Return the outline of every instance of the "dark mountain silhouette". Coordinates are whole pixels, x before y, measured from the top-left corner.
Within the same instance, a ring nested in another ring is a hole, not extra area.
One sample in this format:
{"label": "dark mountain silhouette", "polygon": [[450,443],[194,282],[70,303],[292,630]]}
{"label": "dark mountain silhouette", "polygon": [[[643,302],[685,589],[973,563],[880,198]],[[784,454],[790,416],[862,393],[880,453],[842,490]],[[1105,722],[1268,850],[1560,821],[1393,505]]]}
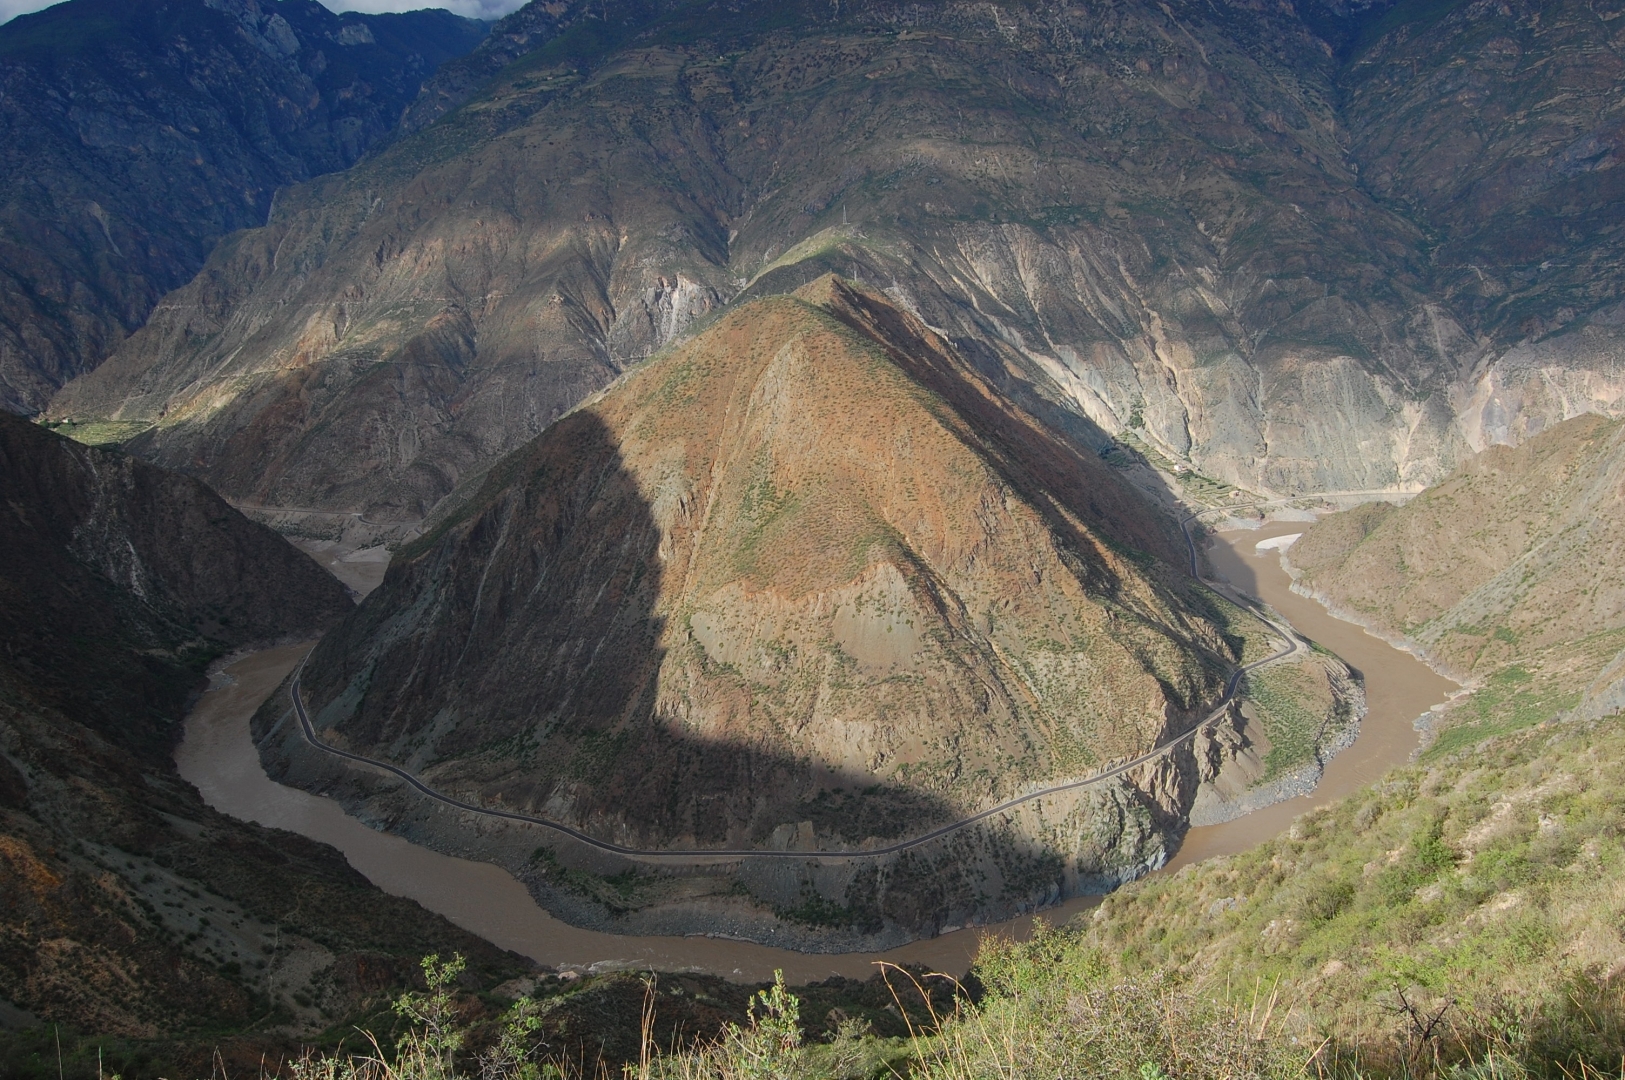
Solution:
{"label": "dark mountain silhouette", "polygon": [[0,408],[33,414],[63,382],[94,367],[146,318],[161,296],[192,278],[217,240],[231,231],[263,224],[276,188],[349,166],[393,126],[436,66],[471,49],[484,36],[484,24],[432,9],[401,15],[334,14],[311,0],[70,0],[0,25],[0,255]]}
{"label": "dark mountain silhouette", "polygon": [[[426,947],[463,949],[487,978],[517,971],[519,964],[411,903],[379,893],[327,846],[218,815],[177,774],[171,755],[207,661],[232,648],[317,633],[352,607],[341,585],[273,532],[244,518],[198,482],[112,452],[84,447],[14,417],[0,413],[0,533],[7,540],[0,564],[0,998],[63,1025],[115,1039],[147,1039],[205,1029],[215,1033],[195,1047],[183,1038],[156,1060],[108,1060],[129,1075],[198,1075],[220,1035],[289,1008],[285,989],[268,996],[266,971],[292,955],[329,958],[324,993],[338,1009],[407,978]],[[225,1052],[256,1060],[277,1041],[258,1037]],[[281,952],[243,951],[243,939],[284,944]]]}

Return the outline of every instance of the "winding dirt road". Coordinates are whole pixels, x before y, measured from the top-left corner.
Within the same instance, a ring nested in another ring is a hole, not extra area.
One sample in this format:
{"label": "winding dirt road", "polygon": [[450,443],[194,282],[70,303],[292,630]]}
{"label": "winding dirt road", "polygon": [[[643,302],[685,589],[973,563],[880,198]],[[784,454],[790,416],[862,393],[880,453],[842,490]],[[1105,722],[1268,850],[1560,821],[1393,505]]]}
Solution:
{"label": "winding dirt road", "polygon": [[906,840],[862,850],[698,849],[639,849],[602,840],[569,825],[551,819],[477,805],[440,792],[409,771],[391,763],[333,747],[320,739],[307,713],[299,688],[305,663],[302,659],[288,688],[304,740],[314,748],[344,760],[375,768],[396,776],[427,797],[456,809],[487,817],[543,827],[602,851],[639,861],[660,862],[711,862],[748,858],[847,861],[888,856],[920,846],[1047,796],[1100,785],[1184,745],[1206,726],[1221,717],[1234,700],[1243,679],[1250,672],[1308,651],[1308,644],[1289,627],[1274,619],[1260,603],[1200,576],[1196,548],[1189,523],[1209,513],[1251,509],[1315,496],[1300,496],[1295,499],[1208,509],[1188,515],[1179,522],[1189,553],[1192,576],[1248,610],[1281,637],[1286,646],[1269,656],[1238,667],[1231,673],[1221,699],[1200,722],[1149,751],[1084,778],[1054,784],[1011,798],[981,811]]}

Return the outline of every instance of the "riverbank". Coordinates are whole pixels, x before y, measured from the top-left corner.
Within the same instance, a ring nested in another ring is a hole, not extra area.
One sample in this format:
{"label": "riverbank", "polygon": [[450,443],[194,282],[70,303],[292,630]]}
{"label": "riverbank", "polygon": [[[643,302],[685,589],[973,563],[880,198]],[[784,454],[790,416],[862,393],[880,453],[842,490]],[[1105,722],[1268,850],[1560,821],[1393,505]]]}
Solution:
{"label": "riverbank", "polygon": [[[544,912],[514,877],[494,864],[445,855],[371,828],[345,814],[337,802],[274,783],[265,774],[248,730],[248,718],[297,663],[308,645],[256,653],[229,666],[191,716],[176,763],[214,807],[234,816],[293,831],[337,847],[357,870],[388,892],[411,898],[496,944],[551,967],[579,970],[629,968],[708,972],[746,981],[762,981],[779,969],[794,983],[836,976],[867,978],[876,962],[914,963],[952,972],[966,969],[984,933],[1021,939],[1031,933],[1032,917],[940,935],[879,953],[809,954],[716,937],[624,936],[573,927]],[[1258,540],[1303,528],[1302,523],[1277,523],[1258,531],[1227,534],[1212,545],[1213,565],[1241,590],[1259,596],[1308,637],[1344,657],[1365,675],[1369,711],[1354,745],[1332,760],[1316,793],[1274,805],[1225,824],[1192,829],[1165,873],[1203,858],[1243,850],[1283,831],[1297,814],[1359,786],[1409,757],[1417,738],[1410,721],[1444,698],[1450,685],[1414,660],[1294,594],[1273,550],[1261,558],[1252,551]],[[1042,912],[1048,922],[1062,921],[1099,903],[1098,897],[1081,897]],[[1418,678],[1404,663],[1420,668],[1433,680]]]}
{"label": "riverbank", "polygon": [[1460,688],[1410,653],[1399,650],[1355,624],[1336,618],[1315,601],[1292,591],[1292,579],[1282,565],[1279,547],[1257,548],[1259,542],[1303,532],[1308,523],[1301,521],[1273,521],[1256,530],[1236,530],[1218,534],[1206,552],[1213,569],[1241,591],[1261,600],[1291,623],[1300,634],[1346,661],[1363,679],[1367,709],[1355,741],[1327,762],[1319,783],[1311,793],[1284,800],[1223,824],[1191,828],[1176,856],[1162,872],[1169,873],[1205,859],[1242,852],[1287,830],[1295,818],[1374,782],[1390,769],[1408,762],[1421,744],[1416,722],[1452,696]]}

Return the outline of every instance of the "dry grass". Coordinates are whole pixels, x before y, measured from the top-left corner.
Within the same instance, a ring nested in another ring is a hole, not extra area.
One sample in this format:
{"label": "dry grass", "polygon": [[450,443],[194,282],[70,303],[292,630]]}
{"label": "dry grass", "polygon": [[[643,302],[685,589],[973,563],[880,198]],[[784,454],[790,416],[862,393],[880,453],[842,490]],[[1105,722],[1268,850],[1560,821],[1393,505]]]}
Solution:
{"label": "dry grass", "polygon": [[[665,1048],[656,1044],[656,979],[646,980],[639,1059],[620,1069],[621,1080],[1063,1080],[1100,1077],[1115,1080],[1539,1080],[1625,1080],[1625,1061],[1618,1058],[1625,1002],[1617,985],[1574,983],[1569,988],[1567,1025],[1510,1007],[1488,1012],[1420,988],[1400,989],[1374,1002],[1392,1021],[1383,1032],[1337,1032],[1317,1024],[1286,979],[1256,980],[1243,991],[1213,990],[1166,966],[1126,974],[1121,963],[1079,931],[1040,926],[1029,942],[989,941],[965,985],[949,976],[885,968],[896,1003],[945,1000],[923,984],[948,979],[959,991],[947,1011],[932,1008],[903,1040],[878,1040],[853,1023],[825,1043],[806,1040],[797,999],[780,980],[754,997],[746,1024],[728,1026],[717,1039]],[[283,1069],[261,1072],[261,1080],[611,1080],[604,1063],[546,1057],[531,1036],[538,1024],[536,1002],[518,1001],[483,1052],[466,1053],[451,986],[459,967],[426,961],[429,993],[404,995],[395,1009],[410,1025],[389,1053],[371,1033],[360,1032],[361,1052],[310,1053]]]}

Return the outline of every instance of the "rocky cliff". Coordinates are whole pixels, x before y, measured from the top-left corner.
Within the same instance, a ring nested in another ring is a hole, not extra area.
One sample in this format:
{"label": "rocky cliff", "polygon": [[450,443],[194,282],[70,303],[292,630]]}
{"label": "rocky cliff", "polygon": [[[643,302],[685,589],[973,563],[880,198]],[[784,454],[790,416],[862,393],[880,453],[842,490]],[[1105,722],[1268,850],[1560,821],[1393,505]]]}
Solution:
{"label": "rocky cliff", "polygon": [[1619,170],[1622,131],[1619,112],[1625,71],[1625,8],[1561,2],[1399,4],[1361,32],[1364,43],[1340,77],[1351,157],[1358,163],[1360,185],[1378,201],[1415,222],[1422,233],[1429,292],[1468,336],[1440,347],[1456,361],[1440,378],[1463,443],[1472,450],[1517,442],[1561,421],[1589,411],[1618,416],[1625,391],[1625,307],[1625,251],[1618,223],[1625,208],[1625,176]]}
{"label": "rocky cliff", "polygon": [[1615,412],[1624,392],[1615,243],[1616,21],[1593,4],[1316,4],[1258,10],[1201,5],[900,5],[823,5],[531,5],[413,106],[417,133],[356,172],[288,195],[267,229],[238,238],[107,368],[68,389],[52,407],[57,418],[127,421],[139,452],[193,470],[242,500],[418,518],[451,488],[710,311],[835,271],[884,285],[1032,411],[1073,437],[1119,436],[1170,465],[1262,493],[1421,488],[1469,454],[1588,411]]}
{"label": "rocky cliff", "polygon": [[340,585],[270,530],[248,521],[197,482],[110,452],[85,448],[16,418],[0,414],[0,527],[7,539],[0,584],[0,999],[44,1019],[111,1038],[146,1039],[211,1032],[197,1059],[136,1062],[135,1072],[198,1073],[223,1037],[264,1022],[310,1024],[322,1008],[343,1009],[407,977],[420,951],[436,941],[470,952],[487,974],[519,966],[416,906],[373,890],[332,848],[224,817],[207,808],[170,760],[182,714],[203,683],[203,666],[221,651],[258,641],[315,634],[352,608]]}
{"label": "rocky cliff", "polygon": [[62,383],[93,367],[144,321],[160,298],[195,276],[217,239],[234,230],[262,225],[277,187],[348,166],[394,125],[435,66],[474,47],[485,26],[438,10],[398,15],[333,14],[311,0],[136,0],[71,0],[0,26],[0,182],[7,194],[0,216],[0,409],[36,413]]}
{"label": "rocky cliff", "polygon": [[[1216,600],[1164,568],[1178,555],[1160,523],[1106,463],[1061,441],[1003,397],[938,335],[879,295],[827,277],[790,296],[750,302],[560,421],[496,468],[456,512],[398,555],[380,589],[317,646],[303,677],[309,708],[323,736],[348,749],[399,763],[456,797],[564,821],[602,838],[639,847],[849,849],[913,836],[1011,796],[1138,755],[1192,726],[1218,698],[1234,651]],[[836,914],[809,946],[842,944],[838,929],[910,934],[1121,880],[1164,858],[1201,777],[1188,748],[1097,789],[1061,796],[956,839],[957,848],[881,863],[683,871],[678,879],[653,878],[620,927],[784,934],[771,918],[818,896]],[[363,815],[467,845],[490,831],[425,821],[407,793],[350,770],[305,745],[279,697],[255,719],[272,770],[369,801]],[[502,858],[555,837],[533,830],[496,842]],[[568,916],[583,913],[544,887],[542,897]]]}
{"label": "rocky cliff", "polygon": [[[1420,487],[1484,441],[1518,436],[1474,399],[1489,378],[1568,364],[1569,381],[1517,376],[1516,385],[1569,387],[1519,406],[1531,424],[1612,402],[1616,380],[1604,314],[1561,360],[1508,360],[1489,375],[1477,325],[1437,294],[1432,227],[1410,195],[1411,173],[1377,193],[1361,179],[1392,100],[1372,90],[1352,97],[1342,81],[1363,62],[1396,79],[1411,65],[1380,59],[1408,29],[1383,30],[1346,64],[1310,24],[1286,8],[873,3],[611,6],[620,22],[560,23],[573,9],[532,6],[492,56],[546,41],[495,74],[460,106],[351,172],[287,193],[267,228],[235,237],[111,363],[67,389],[51,408],[56,419],[119,419],[139,429],[135,451],[198,472],[235,499],[417,519],[460,482],[713,311],[835,272],[884,286],[1029,410],[1078,440],[1119,435],[1222,481],[1265,492]],[[1312,22],[1346,46],[1363,16],[1329,9]],[[1588,42],[1607,38],[1600,23],[1573,31]],[[1441,90],[1424,107],[1447,109]]]}

